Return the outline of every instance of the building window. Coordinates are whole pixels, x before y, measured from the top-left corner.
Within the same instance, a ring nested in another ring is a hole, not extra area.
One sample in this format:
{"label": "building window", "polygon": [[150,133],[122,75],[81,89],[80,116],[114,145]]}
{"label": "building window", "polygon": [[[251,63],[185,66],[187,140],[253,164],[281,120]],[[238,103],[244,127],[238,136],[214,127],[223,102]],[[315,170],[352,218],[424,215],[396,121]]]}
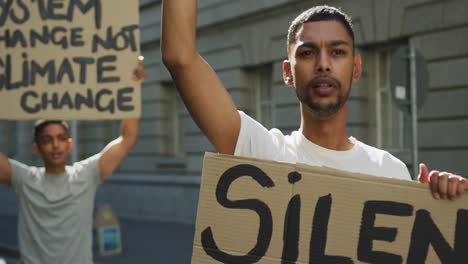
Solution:
{"label": "building window", "polygon": [[2,141],[3,145],[4,153],[7,157],[11,158],[15,158],[16,153],[17,155],[18,141],[18,135],[14,132],[18,130],[17,122],[13,121],[5,121],[4,123],[3,121],[4,136]]}
{"label": "building window", "polygon": [[166,156],[179,157],[185,156],[182,142],[184,133],[181,121],[183,116],[184,105],[174,84],[172,83],[164,83],[162,86],[162,90],[161,101],[162,105],[161,109],[165,116],[163,121],[161,130],[163,139],[161,143],[161,154]]}
{"label": "building window", "polygon": [[379,148],[385,149],[391,152],[408,163],[408,153],[410,145],[408,129],[409,129],[409,116],[401,111],[393,101],[390,84],[390,66],[391,56],[397,47],[394,46],[390,47],[362,49],[363,63],[363,80],[364,84],[368,89],[370,114],[369,119],[371,125],[370,130],[375,132],[370,134],[372,138],[369,139],[370,143]]}
{"label": "building window", "polygon": [[273,68],[272,64],[267,64],[259,66],[253,67],[246,69],[246,71],[248,78],[248,84],[252,92],[254,100],[252,101],[254,105],[253,107],[255,119],[261,123],[268,128],[272,128],[276,126],[276,96],[274,88],[273,90],[272,76]]}

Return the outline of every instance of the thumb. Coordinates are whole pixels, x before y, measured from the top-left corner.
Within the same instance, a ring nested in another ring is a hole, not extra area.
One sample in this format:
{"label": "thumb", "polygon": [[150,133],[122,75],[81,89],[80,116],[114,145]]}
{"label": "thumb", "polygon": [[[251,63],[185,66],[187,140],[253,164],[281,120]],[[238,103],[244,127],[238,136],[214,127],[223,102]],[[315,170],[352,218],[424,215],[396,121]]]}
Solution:
{"label": "thumb", "polygon": [[418,178],[419,182],[424,183],[429,183],[429,172],[427,167],[424,163],[420,163],[419,168],[419,173]]}
{"label": "thumb", "polygon": [[144,58],[143,56],[139,56],[137,62],[137,64],[133,70],[133,72],[132,79],[136,81],[143,81],[145,72],[144,71]]}

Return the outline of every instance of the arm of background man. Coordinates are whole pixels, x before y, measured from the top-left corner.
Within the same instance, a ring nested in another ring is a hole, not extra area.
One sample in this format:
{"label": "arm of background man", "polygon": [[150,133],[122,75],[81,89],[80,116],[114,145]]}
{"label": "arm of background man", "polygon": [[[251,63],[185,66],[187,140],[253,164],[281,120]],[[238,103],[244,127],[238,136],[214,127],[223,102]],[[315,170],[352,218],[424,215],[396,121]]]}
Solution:
{"label": "arm of background man", "polygon": [[0,153],[0,184],[9,185],[11,185],[11,181],[12,173],[10,163],[7,157]]}
{"label": "arm of background man", "polygon": [[112,174],[136,143],[137,143],[139,126],[139,118],[132,118],[130,119],[126,119],[122,121],[121,136],[109,143],[101,152],[101,156],[99,161],[100,175],[102,180],[104,180]]}
{"label": "arm of background man", "polygon": [[[121,130],[121,136],[109,143],[101,152],[101,156],[99,160],[99,165],[101,180],[104,180],[112,174],[126,156],[131,149],[136,145],[138,139],[139,123],[140,122],[139,118],[130,118],[122,121]],[[143,61],[143,57],[139,57],[138,63],[133,72],[133,80],[143,82],[145,74],[144,69]]]}
{"label": "arm of background man", "polygon": [[218,152],[233,155],[240,129],[240,116],[233,101],[214,71],[201,57],[196,49],[196,32],[197,0],[163,0],[161,47],[163,61],[168,69],[187,108],[197,124],[214,146]]}

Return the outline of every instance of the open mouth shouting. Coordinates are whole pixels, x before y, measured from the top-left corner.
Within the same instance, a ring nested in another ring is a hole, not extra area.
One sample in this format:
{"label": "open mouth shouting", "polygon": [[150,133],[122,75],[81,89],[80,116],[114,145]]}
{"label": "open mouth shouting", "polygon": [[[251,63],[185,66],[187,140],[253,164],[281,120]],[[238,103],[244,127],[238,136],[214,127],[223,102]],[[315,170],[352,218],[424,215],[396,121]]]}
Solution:
{"label": "open mouth shouting", "polygon": [[328,96],[330,95],[341,88],[339,81],[331,77],[327,76],[320,76],[322,77],[317,77],[312,80],[309,84],[309,88],[313,90],[316,95],[323,97]]}
{"label": "open mouth shouting", "polygon": [[62,155],[62,153],[60,152],[52,152],[50,155],[53,160],[57,160],[61,159]]}

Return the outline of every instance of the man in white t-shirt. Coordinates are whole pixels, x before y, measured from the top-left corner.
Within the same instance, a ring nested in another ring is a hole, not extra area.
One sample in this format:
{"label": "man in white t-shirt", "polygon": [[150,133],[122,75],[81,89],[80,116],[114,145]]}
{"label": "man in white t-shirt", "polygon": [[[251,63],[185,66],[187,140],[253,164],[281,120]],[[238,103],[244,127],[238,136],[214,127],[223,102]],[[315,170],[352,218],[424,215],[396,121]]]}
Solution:
{"label": "man in white t-shirt", "polygon": [[[387,152],[369,146],[348,135],[346,130],[347,102],[352,83],[358,81],[361,75],[361,57],[355,53],[354,35],[350,18],[340,10],[327,6],[317,6],[302,13],[292,22],[288,34],[288,58],[283,65],[284,81],[289,86],[294,87],[300,104],[301,122],[299,130],[286,136],[276,129],[269,131],[257,122],[237,109],[228,93],[212,69],[201,57],[196,48],[196,34],[197,0],[163,0],[161,47],[163,60],[174,80],[181,96],[197,124],[220,153],[248,156],[259,158],[319,165],[349,171],[396,178],[411,179],[405,165]],[[425,164],[420,164],[419,180],[429,184],[435,198],[457,198],[468,188],[468,181],[462,177],[445,172],[429,171]]]}
{"label": "man in white t-shirt", "polygon": [[[16,193],[18,204],[18,236],[21,264],[92,264],[92,230],[94,202],[97,185],[110,176],[137,141],[139,126],[139,119],[135,118],[122,120],[121,136],[108,144],[100,153],[69,166],[66,165],[72,145],[67,122],[59,120],[40,120],[35,123],[33,151],[44,160],[44,167],[39,168],[26,165],[13,159],[9,159],[0,153],[0,184],[10,185]],[[134,81],[142,81],[144,77],[143,62],[140,60],[133,73]]]}

